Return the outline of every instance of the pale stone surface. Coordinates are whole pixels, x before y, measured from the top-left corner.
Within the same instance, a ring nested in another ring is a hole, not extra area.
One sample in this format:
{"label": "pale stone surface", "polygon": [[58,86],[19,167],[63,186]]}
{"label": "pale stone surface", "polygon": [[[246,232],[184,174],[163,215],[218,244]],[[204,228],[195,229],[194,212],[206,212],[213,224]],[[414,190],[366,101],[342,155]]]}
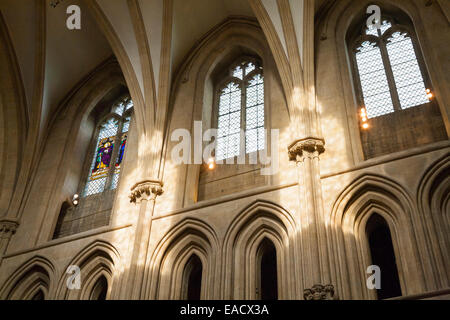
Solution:
{"label": "pale stone surface", "polygon": [[[261,299],[260,284],[261,242],[267,238],[273,243],[277,254],[278,298],[283,299],[377,299],[376,293],[366,287],[366,269],[372,262],[366,231],[367,221],[373,213],[385,218],[390,229],[403,299],[448,299],[450,283],[450,144],[448,137],[450,130],[450,36],[447,7],[436,2],[426,7],[422,1],[379,1],[390,11],[404,10],[411,18],[436,98],[434,102],[442,117],[427,124],[427,128],[440,127],[438,135],[406,125],[413,116],[403,121],[404,126],[386,134],[397,135],[397,148],[365,158],[358,120],[358,112],[346,41],[346,33],[370,1],[343,0],[331,6],[331,1],[316,1],[315,21],[307,16],[309,0],[305,0],[302,42],[302,76],[305,83],[313,83],[312,97],[299,97],[295,49],[295,34],[289,34],[279,43],[276,37],[300,29],[289,24],[283,8],[278,13],[276,33],[254,5],[255,18],[233,17],[211,29],[214,19],[196,23],[196,33],[206,24],[202,39],[184,40],[181,47],[194,46],[181,62],[182,50],[175,53],[180,67],[172,71],[163,63],[172,50],[164,43],[158,43],[156,48],[165,48],[158,59],[158,94],[152,101],[151,88],[140,89],[141,80],[134,81],[132,68],[138,68],[145,85],[154,81],[147,63],[128,64],[114,37],[114,30],[104,31],[117,58],[107,60],[84,79],[74,82],[72,91],[57,94],[66,97],[59,102],[52,119],[40,123],[35,104],[25,105],[14,53],[14,37],[11,43],[0,18],[0,64],[9,67],[0,73],[0,138],[0,168],[0,299],[30,299],[41,290],[46,299],[90,299],[99,277],[106,277],[108,299],[186,299],[186,267],[194,254],[202,263],[201,299]],[[279,142],[270,153],[279,159],[279,172],[270,176],[260,176],[260,165],[233,165],[207,172],[198,164],[174,164],[170,154],[177,142],[170,141],[171,132],[182,127],[192,132],[195,120],[202,122],[205,129],[211,126],[216,97],[215,88],[227,64],[244,55],[258,56],[264,68],[266,129],[279,129]],[[127,85],[135,106],[118,188],[100,201],[108,201],[106,220],[68,236],[52,239],[62,203],[80,191],[86,166],[92,159],[90,146],[97,123],[95,110],[107,108],[102,99]],[[66,287],[67,269],[72,264],[81,269],[81,290],[70,290]],[[166,102],[164,97],[165,87],[159,85],[166,73],[171,80]],[[402,141],[404,130],[408,135],[421,134],[417,141]],[[114,25],[118,30],[135,30],[132,25]],[[164,118],[158,113],[165,100],[168,108]],[[236,4],[232,13],[251,10]],[[86,8],[99,20],[95,5]],[[134,52],[133,63],[143,58]],[[379,139],[376,132],[369,139]]]}

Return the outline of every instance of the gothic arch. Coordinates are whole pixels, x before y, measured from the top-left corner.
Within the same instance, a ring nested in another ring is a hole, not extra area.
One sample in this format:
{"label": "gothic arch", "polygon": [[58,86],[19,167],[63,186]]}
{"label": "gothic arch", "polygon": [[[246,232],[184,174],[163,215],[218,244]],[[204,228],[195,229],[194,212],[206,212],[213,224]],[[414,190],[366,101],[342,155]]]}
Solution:
{"label": "gothic arch", "polygon": [[195,255],[200,259],[202,266],[202,282],[201,299],[212,299],[217,297],[218,287],[217,283],[215,279],[218,275],[218,263],[220,248],[216,232],[207,224],[197,219],[189,218],[184,220],[170,230],[159,242],[153,254],[147,264],[148,266],[144,279],[144,288],[146,291],[144,295],[145,299],[181,299],[183,290],[183,277],[184,269],[190,258]]}
{"label": "gothic arch", "polygon": [[53,295],[53,283],[56,271],[52,262],[44,257],[36,256],[26,262],[15,271],[8,279],[8,280],[4,285],[0,292],[0,296],[2,300],[31,300],[34,296],[40,292],[42,293],[45,299],[51,299]]}
{"label": "gothic arch", "polygon": [[[58,219],[61,203],[76,193],[79,185],[79,180],[70,178],[71,174],[81,180],[83,174],[82,161],[73,166],[67,165],[74,161],[73,154],[82,154],[87,151],[90,139],[84,136],[83,128],[93,109],[105,96],[116,88],[126,86],[118,63],[113,59],[109,59],[100,66],[76,86],[60,105],[50,123],[50,131],[47,145],[43,153],[41,163],[47,161],[55,163],[55,172],[64,173],[55,176],[53,172],[46,176],[53,175],[52,187],[42,220],[42,230],[38,237],[42,241],[47,241],[52,238]],[[68,167],[76,171],[68,175]],[[65,141],[61,144],[61,137],[65,137]],[[53,223],[43,223],[49,220]]]}
{"label": "gothic arch", "polygon": [[[350,57],[347,49],[346,38],[347,32],[354,22],[365,15],[365,9],[372,4],[377,4],[382,8],[388,8],[402,13],[410,19],[416,35],[423,58],[439,107],[448,136],[450,132],[447,105],[449,105],[448,85],[444,79],[445,75],[438,63],[432,50],[432,42],[427,33],[431,30],[427,30],[421,15],[421,9],[419,2],[409,1],[394,1],[380,0],[376,1],[366,0],[357,1],[343,0],[335,1],[318,16],[317,27],[317,37],[315,42],[318,68],[318,74],[332,65],[337,80],[335,89],[343,94],[339,97],[342,107],[341,111],[347,119],[345,125],[347,126],[345,134],[348,139],[348,146],[356,163],[364,161],[363,147],[360,136],[360,130],[357,100],[350,62]],[[438,5],[426,10],[436,10],[436,16],[441,16],[445,19]],[[317,78],[317,86],[321,86],[321,79]]]}
{"label": "gothic arch", "polygon": [[417,191],[417,201],[420,214],[423,218],[423,224],[426,226],[427,238],[430,248],[433,253],[430,257],[434,260],[435,274],[444,275],[435,279],[439,288],[447,288],[450,283],[450,154],[446,155],[434,163],[425,173],[421,179]]}
{"label": "gothic arch", "polygon": [[6,215],[13,199],[15,189],[18,182],[21,165],[24,155],[26,134],[27,134],[29,122],[28,116],[27,104],[20,70],[12,41],[2,14],[0,12],[0,63],[2,66],[2,71],[0,74],[0,188],[2,191],[0,194],[0,217]]}
{"label": "gothic arch", "polygon": [[73,258],[64,271],[66,271],[69,266],[77,266],[80,268],[81,284],[80,290],[69,290],[66,285],[68,274],[64,273],[59,282],[58,286],[57,295],[58,299],[65,300],[89,300],[98,280],[103,277],[106,279],[108,286],[107,298],[111,296],[113,284],[115,279],[120,257],[119,253],[115,247],[108,243],[103,241],[94,241]]}
{"label": "gothic arch", "polygon": [[[194,121],[204,121],[203,113],[207,114],[211,113],[213,104],[208,102],[207,99],[213,100],[213,89],[208,87],[208,82],[221,63],[232,55],[237,48],[244,48],[261,60],[265,70],[265,110],[270,110],[270,103],[266,102],[270,95],[270,84],[274,81],[278,81],[279,75],[269,47],[262,31],[257,22],[252,19],[234,17],[226,20],[206,34],[190,52],[179,69],[175,74],[171,95],[168,123],[166,135],[170,138],[165,140],[170,143],[171,130],[181,127],[194,132]],[[200,170],[200,165],[187,165],[186,183],[181,186],[185,189],[178,191],[186,194],[185,199],[187,205],[197,202]],[[189,121],[177,116],[181,110],[178,100],[186,95],[193,99],[183,99],[183,109],[192,108],[192,117]],[[211,127],[205,122],[203,126],[204,131]],[[268,130],[270,127],[270,116],[266,120]],[[170,152],[170,148],[166,146],[166,152]],[[268,69],[274,70],[269,74]],[[274,68],[265,68],[270,65]]]}
{"label": "gothic arch", "polygon": [[295,299],[297,294],[303,289],[300,266],[298,255],[299,250],[297,245],[294,219],[286,210],[270,202],[258,200],[241,211],[229,226],[224,239],[223,254],[222,277],[224,285],[222,299],[252,300],[258,297],[257,289],[258,278],[256,273],[258,251],[262,242],[266,239],[272,242],[275,248],[277,257],[278,299],[282,300]]}
{"label": "gothic arch", "polygon": [[[400,185],[389,179],[375,175],[367,174],[359,177],[346,188],[338,197],[332,209],[328,230],[331,235],[331,244],[329,253],[332,263],[335,268],[332,272],[344,299],[376,299],[375,291],[368,290],[365,284],[367,279],[366,270],[371,261],[366,231],[367,220],[374,214],[379,214],[388,224],[392,237],[401,287],[403,295],[409,295],[427,290],[424,274],[427,267],[417,262],[422,261],[424,248],[422,244],[423,231],[417,227],[417,215],[413,206],[411,197]],[[350,278],[356,276],[357,280]]]}

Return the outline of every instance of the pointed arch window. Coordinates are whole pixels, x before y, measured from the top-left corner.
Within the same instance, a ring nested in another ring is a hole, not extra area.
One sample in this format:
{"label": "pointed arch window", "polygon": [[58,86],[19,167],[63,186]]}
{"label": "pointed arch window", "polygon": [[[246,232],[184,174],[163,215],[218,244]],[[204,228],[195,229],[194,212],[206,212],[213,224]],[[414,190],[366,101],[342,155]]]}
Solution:
{"label": "pointed arch window", "polygon": [[401,296],[402,295],[397,265],[390,229],[385,219],[377,214],[373,214],[368,221],[366,226],[366,230],[372,262],[373,265],[377,265],[382,271],[381,282],[381,288],[377,290],[377,294],[378,300]]}
{"label": "pointed arch window", "polygon": [[356,78],[358,84],[360,105],[365,107],[369,119],[429,103],[430,99],[426,88],[430,88],[413,32],[409,28],[395,23],[393,19],[387,18],[383,20],[380,30],[374,27],[366,27],[355,43],[353,49],[353,54]]}
{"label": "pointed arch window", "polygon": [[[239,62],[233,65],[229,72],[229,76],[223,81],[218,93],[217,123],[218,133],[215,156],[218,161],[238,156],[242,153],[250,153],[265,149],[265,135],[264,130],[265,122],[264,99],[264,82],[263,69],[258,61],[251,59],[241,59]],[[245,138],[241,137],[242,133],[241,131],[245,131]]]}
{"label": "pointed arch window", "polygon": [[202,282],[202,278],[203,268],[202,263],[199,257],[194,254],[188,261],[184,269],[183,283],[183,298],[186,300],[201,300]]}
{"label": "pointed arch window", "polygon": [[86,197],[101,193],[107,190],[113,190],[117,188],[121,170],[123,159],[125,152],[132,112],[133,104],[132,100],[128,96],[120,99],[113,106],[110,112],[100,124],[97,130],[95,141],[95,146],[93,150],[91,164],[86,183],[83,189],[83,196]]}

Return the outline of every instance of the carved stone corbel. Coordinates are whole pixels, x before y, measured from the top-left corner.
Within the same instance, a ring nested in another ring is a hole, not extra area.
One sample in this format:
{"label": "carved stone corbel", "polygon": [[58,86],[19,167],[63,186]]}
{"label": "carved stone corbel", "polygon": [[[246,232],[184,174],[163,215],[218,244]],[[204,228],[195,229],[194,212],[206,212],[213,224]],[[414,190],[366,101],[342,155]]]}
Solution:
{"label": "carved stone corbel", "polygon": [[288,147],[289,157],[290,161],[300,161],[307,154],[311,156],[317,156],[317,157],[325,151],[325,140],[318,138],[314,138],[310,137],[312,138],[307,138],[296,141]]}
{"label": "carved stone corbel", "polygon": [[335,294],[334,286],[330,284],[328,285],[321,285],[317,284],[312,287],[312,288],[304,290],[304,299],[309,301],[314,300],[338,300],[337,296]]}
{"label": "carved stone corbel", "polygon": [[17,221],[9,219],[3,219],[1,220],[0,221],[0,256],[4,254],[4,250],[5,251],[12,236],[15,234],[19,224]]}
{"label": "carved stone corbel", "polygon": [[148,180],[138,183],[131,188],[131,193],[129,197],[131,203],[138,203],[143,200],[155,200],[157,196],[163,194],[163,184],[161,181],[153,180]]}
{"label": "carved stone corbel", "polygon": [[16,221],[7,219],[2,219],[4,220],[0,220],[0,233],[2,236],[3,239],[4,235],[14,235],[19,225],[20,224]]}

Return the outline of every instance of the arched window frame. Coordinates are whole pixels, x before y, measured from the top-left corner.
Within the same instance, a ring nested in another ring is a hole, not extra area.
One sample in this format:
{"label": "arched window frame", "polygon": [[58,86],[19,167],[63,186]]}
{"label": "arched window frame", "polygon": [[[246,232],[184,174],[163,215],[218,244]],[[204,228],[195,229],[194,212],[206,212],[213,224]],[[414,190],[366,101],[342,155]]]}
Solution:
{"label": "arched window frame", "polygon": [[[128,94],[122,96],[114,102],[106,114],[101,117],[100,121],[98,121],[93,134],[92,137],[87,156],[83,178],[79,189],[79,193],[83,199],[93,196],[100,195],[108,191],[117,189],[123,167],[123,159],[118,171],[117,173],[116,164],[118,158],[123,135],[128,133],[133,119],[133,102]],[[97,154],[98,143],[98,139],[102,126],[111,119],[114,119],[118,121],[117,133],[115,135],[113,151],[108,171],[104,188],[101,192],[87,193],[86,189],[88,185],[91,174],[94,158]],[[130,102],[132,107],[124,107],[124,110],[121,115],[116,111],[120,103],[125,106],[129,104]],[[127,123],[127,130],[123,131],[125,127]],[[126,147],[124,153],[126,153]]]}
{"label": "arched window frame", "polygon": [[[367,26],[363,23],[357,34],[349,41],[350,56],[352,69],[352,73],[355,85],[357,102],[359,107],[364,107],[365,105],[362,86],[356,56],[358,49],[366,40],[376,44],[380,51],[389,88],[390,95],[393,107],[393,112],[397,112],[409,109],[409,107],[404,109],[401,106],[400,100],[392,68],[392,66],[387,49],[388,40],[394,33],[399,32],[406,33],[411,40],[416,58],[422,77],[426,89],[433,91],[431,81],[428,75],[427,69],[414,28],[409,22],[398,21],[398,20],[389,15],[385,15],[381,18],[382,22],[388,21],[392,26],[381,34],[380,29],[377,30],[378,36],[366,34]],[[421,105],[433,103],[430,99],[427,103]]]}
{"label": "arched window frame", "polygon": [[[215,152],[216,160],[220,161],[224,161],[228,159],[250,154],[265,149],[267,145],[267,138],[264,134],[263,147],[258,146],[256,151],[247,152],[247,89],[250,81],[257,75],[261,75],[263,82],[263,97],[264,123],[262,129],[265,129],[267,124],[266,113],[267,115],[265,94],[266,88],[262,63],[258,58],[248,56],[244,56],[235,60],[227,70],[226,76],[224,76],[220,82],[219,81],[215,87],[214,94],[214,106],[212,114],[212,119],[211,123],[213,128],[219,129],[219,109],[222,92],[231,82],[237,85],[241,91],[240,118],[240,132],[245,134],[240,136],[240,142],[239,153],[230,157],[226,156],[223,158],[217,158],[217,139]],[[255,65],[255,69],[244,75],[242,79],[239,78],[233,75],[233,71],[240,65],[247,65],[251,63]]]}

